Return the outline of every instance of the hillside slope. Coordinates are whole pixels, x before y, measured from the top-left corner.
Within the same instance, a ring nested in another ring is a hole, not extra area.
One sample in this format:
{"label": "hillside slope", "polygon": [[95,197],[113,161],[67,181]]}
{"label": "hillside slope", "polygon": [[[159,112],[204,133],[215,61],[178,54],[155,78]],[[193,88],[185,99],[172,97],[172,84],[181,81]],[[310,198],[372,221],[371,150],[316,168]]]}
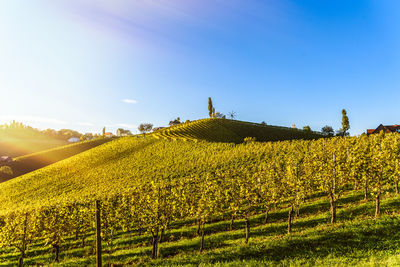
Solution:
{"label": "hillside slope", "polygon": [[[149,136],[145,138],[131,137],[120,138],[0,185],[0,233],[6,233],[5,243],[13,240],[14,222],[18,222],[20,231],[27,219],[33,220],[37,237],[28,252],[27,264],[51,264],[51,251],[57,252],[46,241],[56,235],[63,236],[55,244],[61,251],[62,266],[89,266],[95,264],[93,224],[95,215],[94,200],[101,200],[101,217],[104,236],[104,263],[122,265],[181,265],[198,266],[203,264],[266,266],[358,265],[361,261],[376,266],[399,264],[400,238],[396,231],[399,227],[399,193],[395,194],[392,180],[381,181],[380,213],[373,217],[377,207],[370,196],[364,200],[364,187],[353,190],[355,180],[359,186],[361,180],[348,179],[356,170],[351,168],[361,155],[368,162],[379,158],[382,168],[375,168],[376,172],[368,174],[371,179],[386,177],[393,172],[393,167],[384,170],[382,166],[394,166],[399,161],[391,160],[386,155],[399,155],[400,136],[395,134],[323,139],[314,141],[248,142],[238,145],[222,142],[193,142],[162,140]],[[327,178],[334,172],[340,170],[333,178],[338,192],[336,222],[330,223],[330,207],[327,189],[333,182]],[[9,245],[0,249],[0,265],[14,266],[18,255]],[[158,240],[153,231],[159,232],[161,226],[160,253],[162,259],[150,259],[150,252]],[[201,224],[206,236],[204,250],[198,254],[200,240],[196,228]],[[16,210],[22,217],[12,217]],[[363,152],[366,146],[372,153]],[[17,211],[33,209],[29,213]],[[296,195],[302,196],[295,204]],[[48,205],[47,209],[35,209]]]}
{"label": "hillside slope", "polygon": [[0,135],[0,156],[5,156],[18,157],[20,156],[38,152],[49,149],[55,148],[61,146],[67,145],[68,143],[67,141],[58,139],[48,138],[20,138],[17,136],[8,136]]}
{"label": "hillside slope", "polygon": [[[79,200],[83,198],[89,199],[96,196],[102,198],[133,187],[145,179],[169,176],[179,178],[193,174],[200,175],[210,168],[215,168],[219,165],[226,165],[223,169],[230,168],[229,163],[240,159],[244,152],[238,154],[239,148],[226,143],[215,143],[211,145],[205,142],[191,143],[179,141],[158,140],[150,137],[143,138],[131,137],[124,137],[112,141],[56,163],[10,180],[0,184],[0,213],[10,210],[51,204]],[[187,164],[190,162],[201,162],[201,165]]]}
{"label": "hillside slope", "polygon": [[304,139],[308,140],[322,138],[322,134],[315,132],[277,126],[273,126],[247,122],[242,121],[223,119],[209,118],[190,122],[159,130],[153,133],[156,138],[192,140],[203,140],[213,142],[226,142],[241,143],[247,137],[255,137],[257,141],[277,141],[299,139]]}
{"label": "hillside slope", "polygon": [[93,140],[87,141],[67,145],[43,151],[22,156],[15,158],[13,162],[7,164],[7,166],[11,168],[11,173],[7,173],[0,171],[0,182],[3,182],[12,178],[28,173],[72,156],[110,141],[110,139],[97,139]]}

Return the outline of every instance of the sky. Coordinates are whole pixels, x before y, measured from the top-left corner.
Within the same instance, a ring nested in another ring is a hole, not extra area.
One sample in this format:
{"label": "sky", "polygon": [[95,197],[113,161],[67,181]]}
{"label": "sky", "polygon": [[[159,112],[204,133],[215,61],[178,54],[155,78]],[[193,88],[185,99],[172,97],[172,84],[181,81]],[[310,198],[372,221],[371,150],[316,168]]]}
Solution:
{"label": "sky", "polygon": [[375,128],[380,124],[400,124],[400,111],[398,103],[400,96],[400,1],[396,0],[190,0],[37,0],[2,0],[0,4],[0,123],[16,120],[41,129],[52,128],[57,129],[68,128],[86,132],[100,132],[104,125],[109,132],[121,127],[135,132],[139,123],[148,122],[156,126],[164,126],[177,117],[192,120],[208,117],[208,97],[212,97],[216,111],[226,114],[234,110],[239,120],[291,127],[294,123],[299,129],[308,124],[315,131],[328,124],[339,130],[341,126],[341,109],[346,108],[349,117],[352,135],[360,134],[368,128]]}

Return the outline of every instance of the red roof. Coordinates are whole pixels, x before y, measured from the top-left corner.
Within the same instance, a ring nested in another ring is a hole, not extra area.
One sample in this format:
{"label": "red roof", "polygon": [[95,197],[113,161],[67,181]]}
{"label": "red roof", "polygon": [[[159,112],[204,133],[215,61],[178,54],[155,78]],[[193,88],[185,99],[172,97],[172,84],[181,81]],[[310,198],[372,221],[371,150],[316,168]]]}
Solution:
{"label": "red roof", "polygon": [[367,129],[367,134],[371,134],[378,133],[381,131],[386,132],[384,133],[396,132],[400,132],[400,125],[394,124],[396,125],[387,125],[385,126],[381,124],[375,129]]}

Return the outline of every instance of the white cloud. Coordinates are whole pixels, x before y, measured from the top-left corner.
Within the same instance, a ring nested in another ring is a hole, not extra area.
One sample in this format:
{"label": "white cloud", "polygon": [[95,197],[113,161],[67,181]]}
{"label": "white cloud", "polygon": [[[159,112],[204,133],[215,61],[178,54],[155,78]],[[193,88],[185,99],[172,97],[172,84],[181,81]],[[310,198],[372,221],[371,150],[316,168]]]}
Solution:
{"label": "white cloud", "polygon": [[39,123],[58,124],[68,124],[66,123],[68,122],[57,119],[45,117],[35,116],[15,116],[8,115],[4,116],[0,116],[0,120],[7,122],[9,122],[13,120],[20,122],[27,123]]}
{"label": "white cloud", "polygon": [[136,100],[130,99],[123,99],[122,102],[129,104],[135,104],[138,102]]}
{"label": "white cloud", "polygon": [[124,128],[128,128],[133,129],[138,127],[135,125],[129,124],[119,123],[121,124],[116,124],[116,126],[123,127]]}
{"label": "white cloud", "polygon": [[94,126],[94,124],[89,122],[79,122],[78,125],[85,126]]}

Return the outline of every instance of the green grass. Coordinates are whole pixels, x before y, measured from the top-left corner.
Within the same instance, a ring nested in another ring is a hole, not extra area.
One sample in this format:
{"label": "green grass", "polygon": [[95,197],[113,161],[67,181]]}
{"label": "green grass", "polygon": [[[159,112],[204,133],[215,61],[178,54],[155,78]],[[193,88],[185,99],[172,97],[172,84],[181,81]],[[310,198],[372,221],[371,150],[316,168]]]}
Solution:
{"label": "green grass", "polygon": [[11,167],[13,173],[11,175],[1,174],[0,172],[0,182],[5,181],[10,179],[33,171],[67,158],[75,155],[92,148],[110,141],[110,139],[101,138],[93,140],[70,144],[30,154],[14,158],[14,162],[7,165]]}
{"label": "green grass", "polygon": [[297,139],[316,139],[323,136],[317,132],[309,132],[301,130],[284,127],[265,125],[260,124],[234,120],[224,119],[202,119],[159,130],[153,134],[156,138],[192,140],[203,140],[211,142],[226,142],[241,143],[247,137],[255,137],[257,141],[277,141]]}
{"label": "green grass", "polygon": [[[314,266],[392,266],[400,265],[400,217],[399,213],[400,197],[388,193],[382,203],[383,216],[375,220],[372,215],[374,214],[374,202],[364,202],[361,192],[352,192],[345,195],[339,202],[338,223],[334,225],[329,224],[329,203],[325,197],[316,197],[302,206],[299,218],[294,218],[292,235],[286,234],[287,225],[286,220],[288,209],[284,206],[271,212],[269,224],[263,224],[263,214],[257,214],[250,219],[251,229],[249,245],[244,243],[244,221],[236,220],[232,231],[228,231],[230,220],[222,218],[206,225],[205,252],[198,252],[200,239],[196,234],[196,226],[194,221],[189,220],[171,225],[165,236],[164,241],[160,246],[160,259],[151,260],[150,236],[119,232],[113,242],[113,252],[108,255],[109,245],[103,243],[103,263],[118,266],[135,264],[153,266]],[[86,238],[86,245],[82,246],[81,241],[68,237],[62,246],[61,261],[53,266],[95,266],[94,243],[94,235],[92,231]],[[50,249],[42,241],[30,246],[25,263],[29,265],[45,265],[52,264],[53,256]],[[10,249],[0,250],[0,266],[14,266],[19,254]]]}

